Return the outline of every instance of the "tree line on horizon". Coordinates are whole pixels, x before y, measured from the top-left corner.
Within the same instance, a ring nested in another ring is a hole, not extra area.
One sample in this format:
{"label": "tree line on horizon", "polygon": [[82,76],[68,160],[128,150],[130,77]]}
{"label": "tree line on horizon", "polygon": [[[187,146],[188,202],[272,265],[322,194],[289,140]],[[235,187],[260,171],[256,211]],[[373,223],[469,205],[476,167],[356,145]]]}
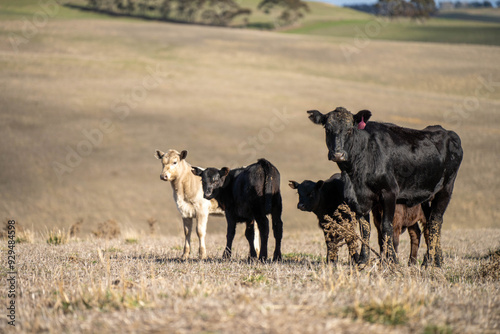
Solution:
{"label": "tree line on horizon", "polygon": [[[87,8],[96,11],[112,14],[153,18],[166,21],[194,23],[221,26],[229,26],[235,18],[241,17],[244,25],[248,25],[248,18],[252,13],[251,9],[241,7],[236,0],[87,0]],[[277,13],[273,23],[275,27],[291,25],[299,19],[304,16],[304,13],[310,11],[308,6],[303,0],[262,0],[258,5],[258,9],[267,14]]]}
{"label": "tree line on horizon", "polygon": [[437,12],[437,8],[436,4],[434,0],[379,0],[375,7],[377,15],[392,17],[407,17],[419,19],[428,18]]}

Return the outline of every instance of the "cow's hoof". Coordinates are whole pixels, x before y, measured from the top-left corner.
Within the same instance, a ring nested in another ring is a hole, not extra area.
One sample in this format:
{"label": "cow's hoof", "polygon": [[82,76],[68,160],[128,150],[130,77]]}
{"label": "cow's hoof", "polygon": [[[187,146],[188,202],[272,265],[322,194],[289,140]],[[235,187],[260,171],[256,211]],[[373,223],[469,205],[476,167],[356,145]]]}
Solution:
{"label": "cow's hoof", "polygon": [[282,261],[282,254],[280,253],[278,254],[274,254],[273,259],[273,261]]}

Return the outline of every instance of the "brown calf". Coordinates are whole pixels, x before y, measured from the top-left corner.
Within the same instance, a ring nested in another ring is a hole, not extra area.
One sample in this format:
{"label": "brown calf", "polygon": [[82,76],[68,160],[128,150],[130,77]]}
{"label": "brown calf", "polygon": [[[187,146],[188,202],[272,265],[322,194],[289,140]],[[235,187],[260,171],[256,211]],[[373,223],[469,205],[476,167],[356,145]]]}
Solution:
{"label": "brown calf", "polygon": [[[424,213],[420,204],[413,207],[408,207],[401,204],[396,204],[393,224],[393,243],[396,253],[398,252],[399,236],[407,228],[410,236],[411,244],[410,258],[408,264],[413,265],[417,263],[417,257],[421,235],[421,231],[418,224],[419,220],[425,227],[426,221]],[[378,232],[378,240],[381,252],[383,252],[384,241],[382,237],[381,228],[382,214],[382,209],[380,206],[376,206],[372,211],[374,222]]]}

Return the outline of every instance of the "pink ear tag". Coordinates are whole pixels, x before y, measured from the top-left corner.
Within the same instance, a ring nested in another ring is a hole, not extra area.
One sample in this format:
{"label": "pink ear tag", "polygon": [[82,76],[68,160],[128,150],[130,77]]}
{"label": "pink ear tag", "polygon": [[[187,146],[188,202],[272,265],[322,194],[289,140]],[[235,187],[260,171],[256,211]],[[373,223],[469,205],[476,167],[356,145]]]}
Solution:
{"label": "pink ear tag", "polygon": [[363,130],[365,128],[366,124],[364,121],[364,117],[362,115],[362,119],[361,121],[358,125],[358,129]]}

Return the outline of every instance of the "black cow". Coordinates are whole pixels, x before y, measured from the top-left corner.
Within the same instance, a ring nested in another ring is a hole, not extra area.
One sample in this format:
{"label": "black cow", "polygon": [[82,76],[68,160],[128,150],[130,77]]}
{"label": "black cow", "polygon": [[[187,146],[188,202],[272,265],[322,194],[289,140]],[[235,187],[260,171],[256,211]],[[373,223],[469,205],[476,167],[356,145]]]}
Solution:
{"label": "black cow", "polygon": [[[293,189],[297,189],[299,197],[299,202],[297,208],[302,211],[312,212],[317,216],[319,225],[322,229],[324,233],[327,250],[327,261],[333,263],[337,262],[338,256],[338,244],[343,240],[342,236],[337,233],[333,233],[329,227],[329,222],[325,220],[325,215],[329,216],[335,221],[334,214],[340,205],[344,203],[344,184],[340,178],[341,174],[337,173],[330,177],[328,180],[315,182],[308,180],[299,183],[295,181],[290,181],[289,186]],[[356,241],[354,237],[348,237],[346,240],[351,258],[352,263],[357,263],[359,256],[356,246]],[[356,221],[351,221],[351,228]],[[350,233],[355,233],[353,229]],[[341,224],[342,222],[335,222]]]}
{"label": "black cow", "polygon": [[213,168],[208,168],[204,170],[195,167],[191,170],[194,174],[202,177],[203,192],[206,199],[215,198],[225,211],[227,222],[227,242],[223,257],[229,259],[237,223],[245,222],[247,226],[245,234],[250,246],[250,257],[258,257],[253,243],[254,239],[254,233],[253,221],[255,220],[259,230],[261,243],[260,248],[259,260],[266,261],[268,254],[267,246],[269,234],[269,221],[266,215],[271,213],[275,242],[276,242],[273,260],[281,260],[281,242],[283,231],[283,223],[281,219],[282,207],[282,200],[280,190],[280,173],[269,161],[260,158],[258,162],[243,168],[231,169],[225,167],[220,170]]}
{"label": "black cow", "polygon": [[454,184],[463,155],[460,138],[455,132],[446,130],[439,126],[429,126],[422,130],[409,129],[386,123],[368,122],[372,112],[363,110],[354,115],[344,108],[340,107],[324,115],[316,110],[308,111],[309,119],[316,124],[321,124],[325,128],[329,159],[337,163],[346,181],[344,194],[350,205],[360,214],[366,215],[377,203],[382,207],[382,237],[389,242],[385,255],[393,261],[397,261],[393,245],[393,221],[396,203],[412,207],[421,203],[430,201],[431,205],[426,215],[427,221],[424,232],[429,234],[428,248],[423,265],[433,264],[439,267],[442,263],[441,234],[443,216],[451,198]]}

